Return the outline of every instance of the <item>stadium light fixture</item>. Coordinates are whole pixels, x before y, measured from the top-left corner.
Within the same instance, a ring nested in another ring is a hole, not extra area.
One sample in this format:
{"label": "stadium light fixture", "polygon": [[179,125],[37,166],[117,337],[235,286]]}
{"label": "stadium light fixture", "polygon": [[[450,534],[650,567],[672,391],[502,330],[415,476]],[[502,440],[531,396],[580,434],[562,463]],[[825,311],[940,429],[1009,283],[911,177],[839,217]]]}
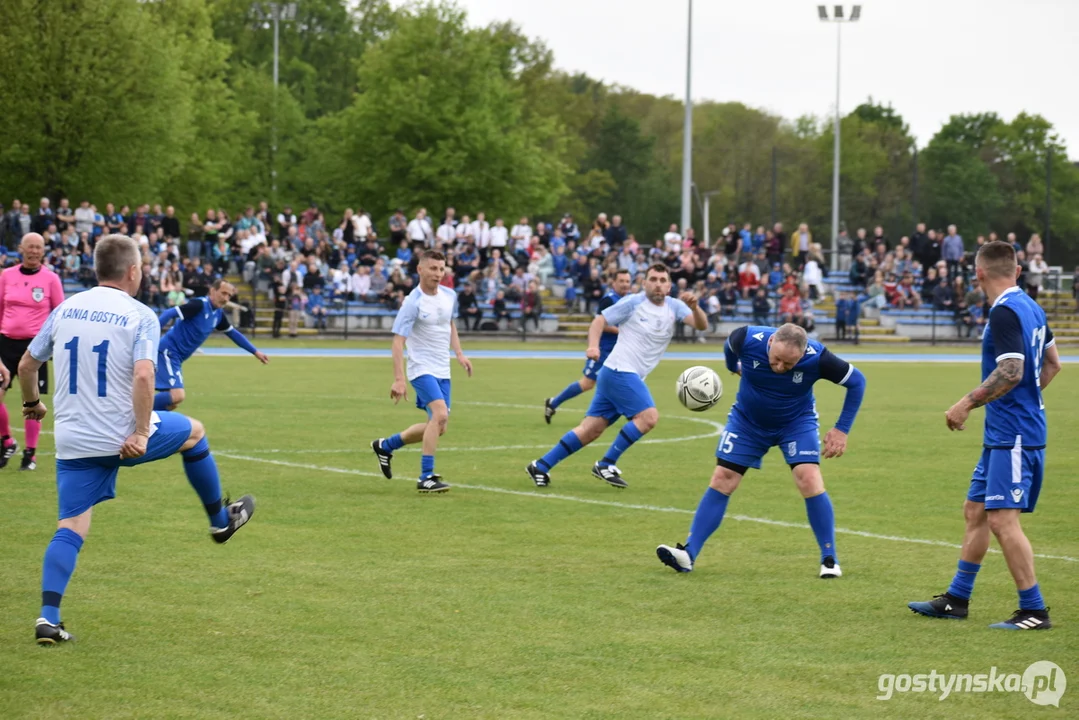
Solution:
{"label": "stadium light fixture", "polygon": [[251,12],[255,19],[256,26],[266,30],[272,26],[274,32],[273,47],[273,106],[271,152],[271,200],[276,204],[277,180],[276,158],[277,154],[277,93],[279,81],[279,27],[281,22],[291,22],[295,19],[297,12],[297,3],[261,2],[254,2],[251,7]]}
{"label": "stadium light fixture", "polygon": [[834,23],[836,27],[836,93],[834,127],[833,188],[831,239],[831,257],[830,266],[833,271],[838,268],[839,201],[840,153],[840,87],[841,29],[844,24],[858,21],[861,16],[861,5],[852,5],[849,16],[845,16],[844,5],[835,5],[830,16],[826,5],[817,5],[819,21]]}
{"label": "stadium light fixture", "polygon": [[691,89],[693,5],[692,0],[688,0],[688,6],[686,62],[686,88],[684,114],[684,127],[681,208],[681,230],[683,234],[691,224],[692,182],[692,108]]}

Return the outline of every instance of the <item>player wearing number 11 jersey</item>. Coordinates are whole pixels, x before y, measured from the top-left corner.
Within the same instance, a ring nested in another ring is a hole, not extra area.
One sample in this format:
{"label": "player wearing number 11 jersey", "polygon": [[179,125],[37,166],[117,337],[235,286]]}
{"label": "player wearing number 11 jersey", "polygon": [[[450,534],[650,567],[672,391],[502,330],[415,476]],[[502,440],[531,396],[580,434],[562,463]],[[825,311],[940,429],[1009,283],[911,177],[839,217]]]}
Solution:
{"label": "player wearing number 11 jersey", "polygon": [[64,301],[51,313],[19,364],[19,378],[25,399],[23,415],[40,421],[47,411],[38,394],[38,371],[43,363],[53,357],[56,377],[54,414],[59,525],[46,551],[43,566],[41,614],[35,626],[38,645],[51,645],[73,640],[60,621],[60,604],[90,526],[93,506],[114,497],[118,469],[162,459],[178,453],[182,456],[185,473],[209,515],[212,539],[222,544],[247,522],[254,510],[254,498],[245,496],[235,503],[223,499],[216,465],[201,423],[174,412],[153,412],[153,384],[160,332],[158,321],[150,309],[132,297],[140,288],[142,264],[137,243],[123,235],[110,235],[100,240],[95,249],[95,267],[100,285]]}
{"label": "player wearing number 11 jersey", "polygon": [[985,406],[984,448],[973,474],[964,508],[966,528],[956,575],[947,591],[929,601],[908,603],[910,610],[929,617],[966,619],[974,583],[988,548],[991,533],[996,536],[1018,590],[1019,608],[1009,619],[989,626],[999,630],[1043,630],[1052,627],[1035,575],[1032,548],[1020,525],[1020,514],[1033,512],[1041,489],[1048,429],[1041,394],[1061,368],[1054,339],[1042,308],[1016,285],[1019,269],[1012,245],[996,241],[983,245],[976,258],[976,273],[991,305],[982,345],[982,383],[945,413],[949,430],[962,430],[972,409]]}

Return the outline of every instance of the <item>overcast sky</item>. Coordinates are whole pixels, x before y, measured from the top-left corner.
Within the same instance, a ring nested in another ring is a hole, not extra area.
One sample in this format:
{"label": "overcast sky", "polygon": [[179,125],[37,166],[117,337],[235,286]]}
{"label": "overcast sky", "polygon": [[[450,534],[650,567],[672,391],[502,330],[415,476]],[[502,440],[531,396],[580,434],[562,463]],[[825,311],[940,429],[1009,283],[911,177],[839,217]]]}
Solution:
{"label": "overcast sky", "polygon": [[[1022,110],[1046,116],[1066,143],[1072,159],[1079,159],[1079,90],[1075,81],[1079,64],[1079,0],[866,0],[860,21],[842,28],[842,112],[847,112],[870,96],[899,110],[922,148],[951,114],[994,111],[1009,121]],[[698,0],[694,1],[693,99],[737,101],[791,118],[804,114],[829,115],[834,107],[836,28],[817,19],[817,2],[810,0]],[[557,67],[658,95],[685,96],[686,0],[458,0],[476,26],[510,18],[529,35],[543,39],[554,52]]]}

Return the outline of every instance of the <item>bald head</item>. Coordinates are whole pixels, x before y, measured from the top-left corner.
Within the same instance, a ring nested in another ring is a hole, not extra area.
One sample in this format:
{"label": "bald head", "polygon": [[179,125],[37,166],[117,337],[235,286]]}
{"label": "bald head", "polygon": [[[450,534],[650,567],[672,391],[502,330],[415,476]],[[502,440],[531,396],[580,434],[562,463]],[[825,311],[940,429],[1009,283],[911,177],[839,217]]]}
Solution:
{"label": "bald head", "polygon": [[808,342],[807,332],[801,327],[791,323],[787,323],[778,328],[769,341],[768,353],[770,366],[774,372],[781,374],[788,372],[798,363],[805,354]]}
{"label": "bald head", "polygon": [[35,232],[29,232],[22,237],[20,244],[20,253],[22,256],[22,265],[29,270],[35,269],[41,265],[43,261],[45,253],[45,243],[42,235]]}

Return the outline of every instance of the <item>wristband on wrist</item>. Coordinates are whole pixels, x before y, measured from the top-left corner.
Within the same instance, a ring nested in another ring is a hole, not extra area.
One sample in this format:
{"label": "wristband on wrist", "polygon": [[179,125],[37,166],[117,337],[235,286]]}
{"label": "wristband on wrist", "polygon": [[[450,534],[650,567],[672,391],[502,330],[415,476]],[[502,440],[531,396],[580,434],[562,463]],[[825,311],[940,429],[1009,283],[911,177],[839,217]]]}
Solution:
{"label": "wristband on wrist", "polygon": [[40,398],[30,402],[24,402],[23,407],[28,409],[33,408],[41,404]]}

